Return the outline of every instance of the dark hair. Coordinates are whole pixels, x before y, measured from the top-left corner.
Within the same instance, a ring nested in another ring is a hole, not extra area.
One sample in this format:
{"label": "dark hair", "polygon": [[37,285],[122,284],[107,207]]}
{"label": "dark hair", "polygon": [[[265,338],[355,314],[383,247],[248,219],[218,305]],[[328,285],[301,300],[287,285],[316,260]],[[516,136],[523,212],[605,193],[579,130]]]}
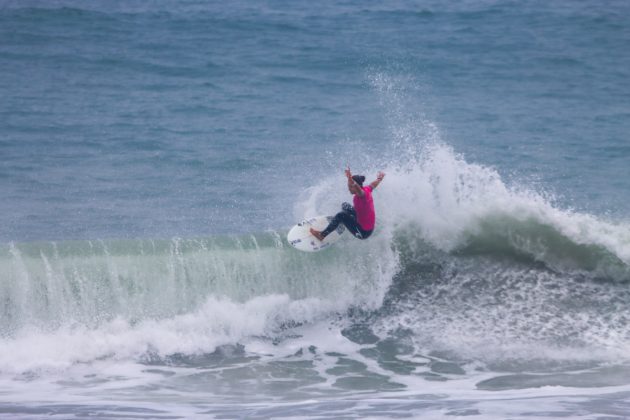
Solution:
{"label": "dark hair", "polygon": [[353,175],[352,178],[354,181],[362,187],[365,180],[365,176],[359,175]]}

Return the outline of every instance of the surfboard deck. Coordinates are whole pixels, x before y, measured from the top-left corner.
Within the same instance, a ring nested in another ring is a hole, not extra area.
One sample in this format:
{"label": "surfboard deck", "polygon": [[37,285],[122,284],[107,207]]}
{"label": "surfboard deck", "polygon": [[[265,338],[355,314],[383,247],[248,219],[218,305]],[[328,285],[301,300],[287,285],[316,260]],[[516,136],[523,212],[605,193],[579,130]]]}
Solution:
{"label": "surfboard deck", "polygon": [[287,241],[296,249],[307,252],[317,252],[327,248],[340,239],[345,227],[340,224],[338,228],[327,236],[324,241],[320,241],[312,235],[309,230],[313,228],[320,231],[326,228],[333,216],[317,216],[303,221],[294,226],[287,234]]}

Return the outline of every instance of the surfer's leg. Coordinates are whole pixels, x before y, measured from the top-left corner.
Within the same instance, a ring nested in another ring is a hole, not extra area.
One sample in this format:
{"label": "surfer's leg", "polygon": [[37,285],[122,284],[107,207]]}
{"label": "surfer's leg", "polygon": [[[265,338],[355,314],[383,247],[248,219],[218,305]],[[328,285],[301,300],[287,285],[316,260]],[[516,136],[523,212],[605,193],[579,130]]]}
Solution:
{"label": "surfer's leg", "polygon": [[319,232],[313,229],[309,231],[321,241],[328,235],[337,229],[340,223],[343,223],[350,232],[355,236],[360,235],[358,224],[356,220],[356,213],[352,205],[346,202],[342,203],[342,211],[338,213],[334,216],[329,224],[323,231]]}
{"label": "surfer's leg", "polygon": [[322,240],[332,232],[336,230],[340,223],[342,223],[342,217],[343,219],[344,212],[338,212],[332,219],[329,224],[324,230],[320,232],[321,238],[320,240]]}
{"label": "surfer's leg", "polygon": [[342,205],[342,209],[345,214],[346,212],[348,216],[343,218],[342,222],[346,227],[351,234],[359,239],[363,239],[368,237],[364,233],[364,232],[358,223],[355,208],[350,204],[345,201]]}
{"label": "surfer's leg", "polygon": [[325,238],[329,234],[335,230],[341,222],[354,236],[360,237],[360,232],[358,224],[356,220],[356,214],[353,207],[346,202],[342,207],[344,210],[336,214],[328,226],[321,234]]}

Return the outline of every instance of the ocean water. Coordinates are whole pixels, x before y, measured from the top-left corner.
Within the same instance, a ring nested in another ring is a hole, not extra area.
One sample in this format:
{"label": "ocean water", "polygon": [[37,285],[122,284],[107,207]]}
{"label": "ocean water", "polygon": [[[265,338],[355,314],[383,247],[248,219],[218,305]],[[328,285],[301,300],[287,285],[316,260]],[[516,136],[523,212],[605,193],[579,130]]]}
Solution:
{"label": "ocean water", "polygon": [[[0,1],[0,418],[324,418],[617,419],[630,417],[630,5],[625,1],[443,1],[221,2],[147,0],[143,1]],[[287,229],[305,217],[335,213],[348,197],[343,174],[346,165],[372,179],[380,169],[388,174],[375,193],[377,228],[370,240],[358,241],[348,235],[331,249],[315,254],[301,253],[286,244]]]}

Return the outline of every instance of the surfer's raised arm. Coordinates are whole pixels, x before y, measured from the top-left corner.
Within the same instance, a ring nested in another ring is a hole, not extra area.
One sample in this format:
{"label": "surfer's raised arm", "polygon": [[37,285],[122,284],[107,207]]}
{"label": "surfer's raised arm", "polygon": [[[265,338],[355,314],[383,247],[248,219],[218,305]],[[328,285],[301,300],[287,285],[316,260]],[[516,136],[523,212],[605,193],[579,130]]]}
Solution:
{"label": "surfer's raised arm", "polygon": [[377,179],[370,184],[370,186],[372,189],[373,190],[378,186],[385,176],[385,173],[381,171],[379,171],[377,175]]}

